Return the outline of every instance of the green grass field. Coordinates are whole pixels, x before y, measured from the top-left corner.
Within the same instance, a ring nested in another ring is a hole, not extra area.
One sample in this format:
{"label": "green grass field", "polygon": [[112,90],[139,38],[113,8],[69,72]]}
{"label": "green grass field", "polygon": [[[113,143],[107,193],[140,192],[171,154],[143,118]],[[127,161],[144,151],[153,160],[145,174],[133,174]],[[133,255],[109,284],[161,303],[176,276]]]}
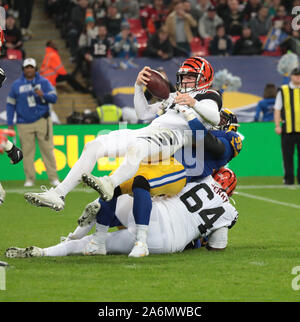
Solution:
{"label": "green grass field", "polygon": [[131,301],[194,301],[198,302],[217,301],[300,301],[300,291],[292,289],[292,281],[297,276],[292,274],[292,269],[300,264],[300,187],[287,188],[281,185],[281,178],[239,178],[238,195],[233,196],[240,215],[237,223],[230,232],[228,249],[221,252],[209,252],[205,249],[191,250],[176,254],[158,255],[151,255],[145,258],[136,259],[125,256],[115,255],[89,257],[79,256],[21,259],[5,259],[4,252],[7,247],[14,246],[24,247],[33,245],[41,247],[51,246],[59,242],[60,236],[64,236],[75,229],[77,219],[86,204],[95,199],[97,195],[86,188],[70,193],[67,198],[65,210],[59,213],[43,208],[36,208],[28,204],[23,197],[23,182],[1,182],[7,191],[6,203],[0,207],[0,259],[8,262],[12,268],[6,269],[6,290],[0,290],[0,302],[9,301],[96,301],[100,302]]}

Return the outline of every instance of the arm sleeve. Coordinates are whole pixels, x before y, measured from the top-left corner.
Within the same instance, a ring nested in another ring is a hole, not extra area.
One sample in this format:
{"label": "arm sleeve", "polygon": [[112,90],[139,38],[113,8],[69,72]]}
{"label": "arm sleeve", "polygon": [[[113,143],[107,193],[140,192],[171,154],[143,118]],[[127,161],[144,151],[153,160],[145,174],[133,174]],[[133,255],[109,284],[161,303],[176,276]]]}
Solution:
{"label": "arm sleeve", "polygon": [[43,85],[44,99],[49,103],[56,103],[57,99],[57,94],[54,88],[50,83],[51,82],[46,81]]}
{"label": "arm sleeve", "polygon": [[[226,143],[229,143],[225,140],[219,139],[204,127],[204,125],[196,118],[188,122],[189,126],[191,129],[194,137],[196,138],[196,131],[199,130],[203,130],[204,132],[204,147],[205,151],[210,153],[213,157],[213,158],[218,159],[222,157],[227,150],[226,147]],[[231,151],[230,145],[229,147],[228,151]]]}
{"label": "arm sleeve", "polygon": [[197,101],[194,107],[194,108],[199,115],[206,121],[213,125],[218,125],[220,121],[219,107],[216,101],[215,101],[211,99],[204,99],[200,101]]}
{"label": "arm sleeve", "polygon": [[143,86],[142,86],[135,84],[134,101],[134,105],[135,109],[138,119],[147,121],[148,120],[153,120],[156,116],[156,114],[161,104],[160,102],[153,104],[148,104],[143,91]]}
{"label": "arm sleeve", "polygon": [[281,91],[278,91],[275,101],[274,108],[276,110],[281,110],[282,108],[282,95]]}
{"label": "arm sleeve", "polygon": [[14,86],[12,86],[12,87],[9,94],[7,98],[6,112],[7,114],[7,125],[9,126],[13,125],[13,121],[15,113],[16,107],[16,97],[14,89]]}

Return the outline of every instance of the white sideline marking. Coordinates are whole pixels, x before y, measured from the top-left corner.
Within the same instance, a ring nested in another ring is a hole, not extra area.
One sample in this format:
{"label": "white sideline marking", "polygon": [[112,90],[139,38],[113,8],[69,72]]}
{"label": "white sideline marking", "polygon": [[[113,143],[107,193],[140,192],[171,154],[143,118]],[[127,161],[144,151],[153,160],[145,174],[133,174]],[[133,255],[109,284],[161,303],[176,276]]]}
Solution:
{"label": "white sideline marking", "polygon": [[236,195],[238,195],[246,197],[257,200],[259,200],[267,202],[284,206],[293,208],[300,209],[300,205],[289,203],[283,202],[276,200],[259,196],[254,195],[246,193],[240,192]]}
{"label": "white sideline marking", "polygon": [[237,188],[240,189],[259,189],[288,189],[293,190],[300,189],[300,185],[265,185],[238,185]]}
{"label": "white sideline marking", "polygon": [[[27,192],[44,192],[38,189],[29,188],[31,189],[27,188],[21,189],[23,188],[18,189],[6,188],[4,186],[6,193],[10,193],[23,194]],[[77,192],[94,193],[96,193],[96,191],[92,189],[78,188],[76,188],[71,191]]]}

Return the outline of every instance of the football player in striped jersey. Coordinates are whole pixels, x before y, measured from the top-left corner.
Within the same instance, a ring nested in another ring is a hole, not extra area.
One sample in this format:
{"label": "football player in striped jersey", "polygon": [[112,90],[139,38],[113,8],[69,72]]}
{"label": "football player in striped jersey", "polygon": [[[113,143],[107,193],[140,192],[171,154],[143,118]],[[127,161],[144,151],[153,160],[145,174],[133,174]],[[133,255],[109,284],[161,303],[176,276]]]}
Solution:
{"label": "football player in striped jersey", "polygon": [[[149,119],[150,113],[153,120],[147,127],[136,130],[124,130],[114,131],[107,135],[101,135],[91,142],[87,143],[80,157],[67,176],[57,187],[41,193],[26,193],[24,196],[26,200],[36,206],[46,206],[58,211],[64,209],[64,197],[83,180],[94,186],[103,200],[109,200],[113,198],[115,188],[135,176],[141,162],[150,159],[152,163],[162,159],[168,159],[179,149],[183,146],[192,144],[190,136],[183,133],[190,128],[185,118],[175,109],[176,105],[187,105],[193,108],[197,113],[197,117],[206,124],[218,125],[220,120],[219,112],[222,104],[221,96],[216,92],[209,89],[213,80],[213,70],[209,62],[201,57],[192,57],[184,61],[178,72],[178,92],[170,94],[169,98],[163,102],[148,105],[142,87],[147,84],[147,67],[139,73],[135,86],[134,104],[138,115],[143,119]],[[97,178],[90,175],[98,159],[105,156],[112,157],[125,156],[124,160],[118,169],[110,176]],[[156,117],[162,106],[165,113],[160,116]]]}

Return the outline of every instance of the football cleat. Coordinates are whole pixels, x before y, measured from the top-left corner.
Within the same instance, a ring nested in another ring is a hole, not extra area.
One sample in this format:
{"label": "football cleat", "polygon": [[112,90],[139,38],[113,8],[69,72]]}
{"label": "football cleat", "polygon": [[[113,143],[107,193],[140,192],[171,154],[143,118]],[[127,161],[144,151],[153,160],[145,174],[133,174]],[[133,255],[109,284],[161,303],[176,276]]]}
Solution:
{"label": "football cleat", "polygon": [[45,188],[47,187],[41,186],[41,189],[45,191],[40,193],[35,193],[29,192],[24,194],[24,198],[31,204],[38,207],[47,207],[52,209],[56,211],[60,211],[64,209],[64,198],[58,195],[58,193],[52,187],[49,191]]}
{"label": "football cleat", "polygon": [[127,256],[130,257],[144,257],[149,255],[149,252],[147,244],[140,241],[137,241],[134,246],[129,255]]}
{"label": "football cleat", "polygon": [[106,249],[105,242],[98,242],[94,239],[92,239],[86,246],[83,252],[84,255],[106,255]]}
{"label": "football cleat", "polygon": [[78,221],[78,225],[81,227],[89,225],[94,221],[96,220],[96,216],[99,211],[101,206],[97,198],[96,200],[95,200],[87,205],[86,206],[82,214],[79,218]]}
{"label": "football cleat", "polygon": [[115,189],[112,183],[110,178],[108,176],[100,177],[99,178],[94,176],[90,174],[83,174],[82,177],[82,181],[95,190],[99,193],[101,199],[105,201],[110,201],[113,197],[114,193],[114,189]]}
{"label": "football cleat", "polygon": [[21,258],[36,257],[40,257],[44,256],[44,253],[42,249],[38,247],[34,246],[30,246],[32,247],[23,248],[13,247],[8,248],[5,252],[5,256],[9,258]]}

